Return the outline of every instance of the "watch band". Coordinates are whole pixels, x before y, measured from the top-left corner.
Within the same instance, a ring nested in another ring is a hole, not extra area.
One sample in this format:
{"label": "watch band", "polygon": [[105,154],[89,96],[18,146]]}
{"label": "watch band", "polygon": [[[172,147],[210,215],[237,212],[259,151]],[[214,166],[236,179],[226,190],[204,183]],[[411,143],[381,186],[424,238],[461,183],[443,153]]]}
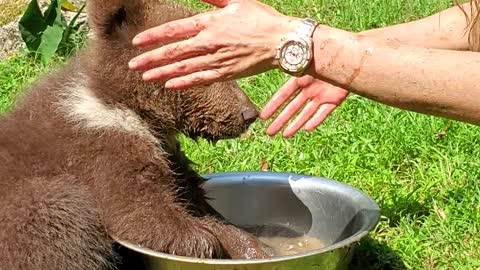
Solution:
{"label": "watch band", "polygon": [[308,18],[306,18],[301,25],[297,28],[296,33],[297,35],[311,38],[318,24],[317,22],[312,19]]}
{"label": "watch band", "polygon": [[[313,41],[312,37],[315,30],[319,24],[314,20],[307,18],[300,23],[295,30],[282,39],[277,48],[277,52],[276,59],[279,60],[279,65],[282,70],[287,73],[294,76],[301,76],[312,60],[312,46]],[[289,61],[293,59],[293,63]]]}

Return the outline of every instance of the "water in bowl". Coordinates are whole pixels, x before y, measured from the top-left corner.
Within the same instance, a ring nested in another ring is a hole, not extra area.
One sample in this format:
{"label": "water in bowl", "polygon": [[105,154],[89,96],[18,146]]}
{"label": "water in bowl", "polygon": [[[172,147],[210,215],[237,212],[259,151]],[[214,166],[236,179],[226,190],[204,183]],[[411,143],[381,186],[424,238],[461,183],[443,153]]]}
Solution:
{"label": "water in bowl", "polygon": [[323,248],[325,245],[318,239],[293,230],[287,227],[276,225],[265,225],[251,228],[246,228],[247,231],[255,235],[263,244],[267,245],[267,252],[271,254],[274,257],[279,257],[300,254]]}

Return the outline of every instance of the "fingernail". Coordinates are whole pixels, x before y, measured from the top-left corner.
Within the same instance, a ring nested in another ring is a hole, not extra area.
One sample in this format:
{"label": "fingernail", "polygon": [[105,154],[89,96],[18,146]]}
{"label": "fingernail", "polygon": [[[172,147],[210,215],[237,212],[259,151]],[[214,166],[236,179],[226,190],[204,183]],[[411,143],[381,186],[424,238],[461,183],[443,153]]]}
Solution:
{"label": "fingernail", "polygon": [[173,83],[169,81],[167,81],[165,85],[166,88],[174,88],[175,87],[174,83]]}
{"label": "fingernail", "polygon": [[152,74],[148,72],[144,73],[142,76],[143,80],[148,81],[149,81],[153,78],[153,74]]}
{"label": "fingernail", "polygon": [[131,60],[129,63],[129,67],[130,69],[134,69],[138,67],[139,63],[134,59],[135,60]]}
{"label": "fingernail", "polygon": [[142,38],[137,36],[138,37],[134,37],[133,41],[132,39],[132,43],[135,47],[136,46],[142,43],[143,41],[143,39]]}
{"label": "fingernail", "polygon": [[278,133],[280,131],[274,130],[269,128],[268,130],[267,128],[267,134],[271,137],[275,137]]}

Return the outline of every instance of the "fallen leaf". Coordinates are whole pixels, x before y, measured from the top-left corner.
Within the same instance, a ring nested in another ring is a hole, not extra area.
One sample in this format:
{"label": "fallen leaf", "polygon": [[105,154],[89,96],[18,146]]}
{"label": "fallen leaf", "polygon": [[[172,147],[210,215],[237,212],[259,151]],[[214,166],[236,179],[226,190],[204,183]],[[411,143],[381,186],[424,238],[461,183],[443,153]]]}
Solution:
{"label": "fallen leaf", "polygon": [[436,134],[436,138],[439,139],[440,139],[444,138],[447,134],[447,133],[451,126],[449,124],[445,129]]}
{"label": "fallen leaf", "polygon": [[434,210],[437,215],[438,218],[442,221],[446,220],[447,218],[447,216],[443,209],[442,209],[439,207],[435,205],[434,206]]}
{"label": "fallen leaf", "polygon": [[250,139],[253,135],[252,129],[251,131],[250,129],[248,130],[243,134],[240,136],[240,140],[242,141]]}
{"label": "fallen leaf", "polygon": [[63,10],[70,11],[70,12],[77,11],[77,7],[69,1],[67,0],[61,0],[60,3],[61,3],[61,7]]}
{"label": "fallen leaf", "polygon": [[269,169],[269,165],[267,160],[263,159],[262,159],[260,164],[261,170],[262,171],[268,171]]}

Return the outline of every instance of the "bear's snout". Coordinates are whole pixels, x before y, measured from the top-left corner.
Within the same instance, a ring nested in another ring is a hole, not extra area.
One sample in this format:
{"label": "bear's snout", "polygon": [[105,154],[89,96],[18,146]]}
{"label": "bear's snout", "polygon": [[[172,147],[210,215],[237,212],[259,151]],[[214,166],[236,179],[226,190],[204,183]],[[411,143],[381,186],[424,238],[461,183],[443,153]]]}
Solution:
{"label": "bear's snout", "polygon": [[243,107],[241,114],[246,125],[249,125],[255,122],[257,119],[259,115],[257,110],[253,105],[251,106]]}

